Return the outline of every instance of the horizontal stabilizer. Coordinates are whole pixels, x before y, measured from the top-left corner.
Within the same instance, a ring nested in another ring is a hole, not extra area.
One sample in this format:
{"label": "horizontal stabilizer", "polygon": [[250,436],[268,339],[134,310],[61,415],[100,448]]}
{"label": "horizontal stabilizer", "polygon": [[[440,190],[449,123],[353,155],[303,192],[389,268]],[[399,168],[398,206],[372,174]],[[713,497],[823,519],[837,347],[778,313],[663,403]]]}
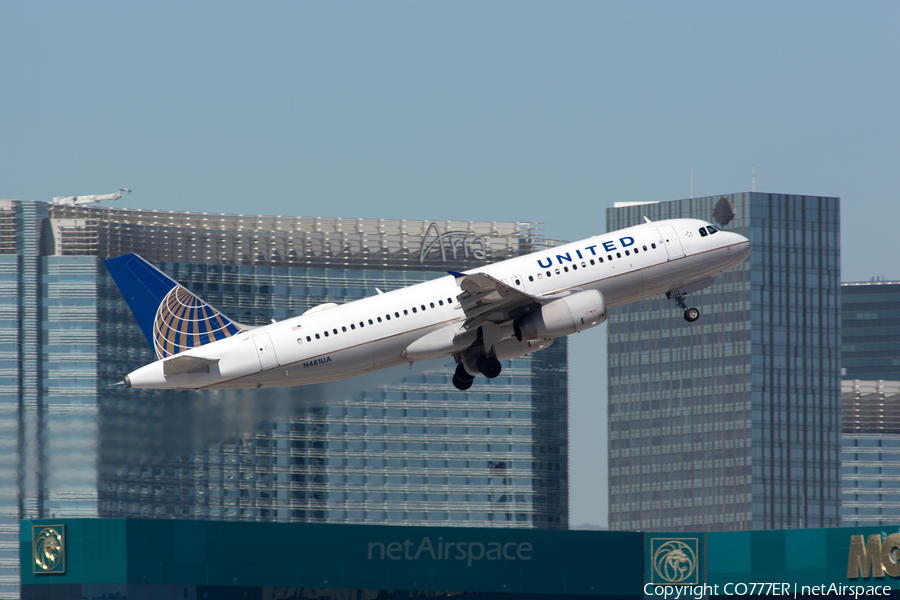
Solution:
{"label": "horizontal stabilizer", "polygon": [[164,375],[170,375],[200,371],[204,372],[208,371],[209,366],[217,363],[220,359],[209,359],[200,357],[188,356],[177,356],[163,362]]}

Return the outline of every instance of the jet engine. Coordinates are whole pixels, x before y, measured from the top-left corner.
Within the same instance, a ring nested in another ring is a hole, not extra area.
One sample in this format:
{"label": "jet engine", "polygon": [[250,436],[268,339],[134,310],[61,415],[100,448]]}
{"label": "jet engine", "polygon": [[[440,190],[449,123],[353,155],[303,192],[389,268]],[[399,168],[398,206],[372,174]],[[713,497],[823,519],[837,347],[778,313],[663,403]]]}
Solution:
{"label": "jet engine", "polygon": [[601,292],[594,290],[587,290],[570,295],[541,306],[541,308],[517,319],[513,324],[515,336],[519,341],[561,337],[593,327],[604,322],[607,317],[604,297]]}

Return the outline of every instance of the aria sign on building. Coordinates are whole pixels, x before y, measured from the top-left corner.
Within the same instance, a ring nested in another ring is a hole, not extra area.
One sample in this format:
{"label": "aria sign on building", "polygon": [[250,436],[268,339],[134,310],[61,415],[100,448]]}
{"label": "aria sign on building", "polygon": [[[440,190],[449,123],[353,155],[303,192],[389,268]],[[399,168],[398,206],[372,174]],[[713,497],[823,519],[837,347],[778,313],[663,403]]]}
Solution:
{"label": "aria sign on building", "polygon": [[420,263],[424,263],[429,253],[440,250],[441,262],[446,262],[449,254],[452,260],[472,257],[479,260],[485,260],[487,246],[482,236],[474,236],[465,231],[449,231],[444,233],[440,232],[436,223],[432,222],[428,227],[422,241],[420,253]]}

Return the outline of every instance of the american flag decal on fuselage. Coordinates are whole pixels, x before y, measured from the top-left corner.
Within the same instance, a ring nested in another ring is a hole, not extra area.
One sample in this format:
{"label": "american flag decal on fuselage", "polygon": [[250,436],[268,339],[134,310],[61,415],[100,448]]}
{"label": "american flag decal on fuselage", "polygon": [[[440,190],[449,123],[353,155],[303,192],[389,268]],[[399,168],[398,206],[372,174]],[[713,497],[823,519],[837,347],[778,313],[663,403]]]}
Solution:
{"label": "american flag decal on fuselage", "polygon": [[211,307],[181,285],[171,289],[160,304],[153,325],[154,349],[159,360],[199,346],[235,335],[244,331],[219,312]]}

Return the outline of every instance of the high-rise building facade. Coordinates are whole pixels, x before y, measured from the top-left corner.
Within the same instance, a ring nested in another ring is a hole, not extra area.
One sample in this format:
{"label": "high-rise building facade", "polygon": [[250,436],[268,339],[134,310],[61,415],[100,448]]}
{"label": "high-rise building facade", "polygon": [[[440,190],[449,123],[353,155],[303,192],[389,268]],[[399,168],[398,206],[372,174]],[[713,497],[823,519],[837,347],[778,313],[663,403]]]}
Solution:
{"label": "high-rise building facade", "polygon": [[843,380],[842,385],[842,475],[843,483],[842,506],[842,526],[857,526],[896,525],[900,519],[900,381],[877,381]]}
{"label": "high-rise building facade", "polygon": [[716,278],[716,284],[686,297],[689,305],[701,309],[701,319],[687,324],[680,309],[663,295],[609,311],[609,528],[653,530],[727,530],[838,526],[840,522],[841,456],[840,400],[839,202],[837,198],[756,193],[752,192],[649,204],[617,206],[606,211],[609,231],[651,220],[697,217],[748,237],[753,249],[741,265]]}
{"label": "high-rise building facade", "polygon": [[842,517],[844,526],[891,524],[900,520],[900,282],[875,280],[867,282],[841,283],[842,371],[842,403],[843,481]]}
{"label": "high-rise building facade", "polygon": [[265,390],[183,392],[110,387],[130,370],[154,360],[151,349],[104,266],[103,259],[129,252],[139,253],[221,311],[250,326],[288,318],[323,303],[348,301],[533,251],[542,242],[533,223],[393,221],[180,213],[0,200],[0,476],[16,485],[0,486],[0,597],[17,597],[17,519],[80,516],[559,528],[568,524],[566,339],[536,354],[505,362],[502,374],[494,380],[479,378],[469,392],[459,392],[452,384],[453,360],[429,361],[330,384]]}
{"label": "high-rise building facade", "polygon": [[894,281],[847,282],[841,284],[842,378],[846,380],[883,380],[900,381],[900,282]]}

